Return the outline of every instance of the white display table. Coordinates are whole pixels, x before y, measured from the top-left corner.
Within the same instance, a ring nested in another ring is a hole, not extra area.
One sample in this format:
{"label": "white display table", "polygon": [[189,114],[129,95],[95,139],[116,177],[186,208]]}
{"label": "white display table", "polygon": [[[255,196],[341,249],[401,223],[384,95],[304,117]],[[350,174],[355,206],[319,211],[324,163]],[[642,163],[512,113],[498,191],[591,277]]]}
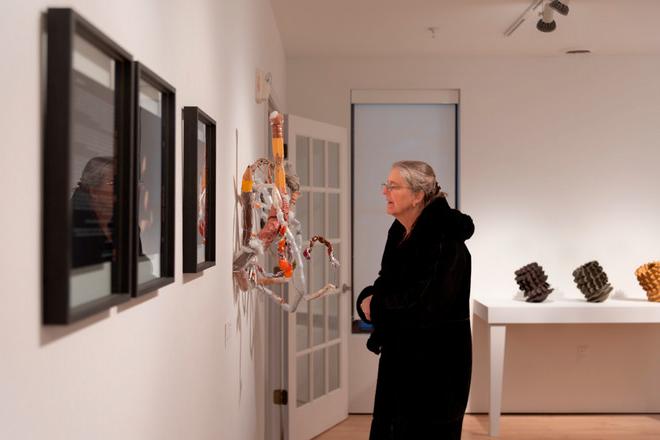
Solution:
{"label": "white display table", "polygon": [[641,299],[609,299],[602,303],[589,303],[582,299],[569,299],[553,300],[550,296],[544,303],[528,303],[521,300],[507,299],[473,299],[473,314],[489,324],[489,359],[490,392],[489,408],[490,436],[497,436],[499,432],[501,408],[506,329],[507,324],[613,324],[660,323],[660,303],[654,303]]}

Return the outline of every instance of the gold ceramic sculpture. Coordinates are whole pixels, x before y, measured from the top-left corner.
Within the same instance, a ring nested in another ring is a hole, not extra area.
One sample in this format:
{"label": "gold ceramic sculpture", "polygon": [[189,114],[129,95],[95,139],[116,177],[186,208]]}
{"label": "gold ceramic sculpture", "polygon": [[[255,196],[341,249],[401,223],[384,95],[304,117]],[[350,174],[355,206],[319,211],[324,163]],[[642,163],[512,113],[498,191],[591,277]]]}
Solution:
{"label": "gold ceramic sculpture", "polygon": [[660,261],[656,261],[645,264],[636,269],[635,274],[641,286],[645,291],[649,300],[653,302],[660,302]]}

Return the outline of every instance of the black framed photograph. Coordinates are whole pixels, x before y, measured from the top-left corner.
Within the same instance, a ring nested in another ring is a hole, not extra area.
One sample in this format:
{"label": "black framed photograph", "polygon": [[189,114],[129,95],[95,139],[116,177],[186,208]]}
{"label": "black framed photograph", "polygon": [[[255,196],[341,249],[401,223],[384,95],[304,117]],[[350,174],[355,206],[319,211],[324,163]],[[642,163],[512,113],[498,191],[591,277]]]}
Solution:
{"label": "black framed photograph", "polygon": [[133,214],[134,233],[136,238],[133,243],[134,271],[132,278],[135,284],[132,290],[133,296],[140,296],[174,282],[175,161],[175,88],[139,62],[135,62],[134,72],[135,76],[134,112],[135,118],[135,149],[134,172],[137,184],[134,188],[133,198],[136,204]]}
{"label": "black framed photograph", "polygon": [[107,309],[130,298],[133,232],[131,226],[132,197],[133,105],[133,64],[131,55],[71,9],[47,9],[46,102],[43,167],[43,323],[48,324],[67,324]]}
{"label": "black framed photograph", "polygon": [[183,273],[197,273],[215,265],[215,223],[216,131],[216,124],[214,120],[197,107],[183,107],[183,153],[184,157],[183,174]]}

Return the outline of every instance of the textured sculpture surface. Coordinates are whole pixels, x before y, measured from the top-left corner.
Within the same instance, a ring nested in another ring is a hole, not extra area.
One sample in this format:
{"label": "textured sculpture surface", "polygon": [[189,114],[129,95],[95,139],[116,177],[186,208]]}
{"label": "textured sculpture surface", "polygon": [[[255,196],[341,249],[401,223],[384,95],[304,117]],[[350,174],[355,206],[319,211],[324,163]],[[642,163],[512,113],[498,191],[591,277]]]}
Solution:
{"label": "textured sculpture surface", "polygon": [[[321,243],[326,247],[328,260],[334,269],[340,265],[334,255],[332,244],[320,235],[311,236],[307,247],[301,251],[302,247],[301,225],[295,214],[296,201],[300,196],[300,181],[290,170],[285,172],[283,138],[283,116],[274,111],[270,117],[273,136],[272,147],[274,160],[259,159],[245,169],[242,179],[241,192],[238,198],[242,209],[242,222],[240,247],[235,254],[232,268],[235,281],[240,290],[262,292],[282,306],[287,312],[295,312],[301,300],[313,300],[338,291],[335,285],[328,283],[315,292],[308,292],[304,271],[303,259],[311,260],[311,250],[315,243]],[[259,256],[268,253],[277,258],[277,265],[272,272],[265,270],[259,262]],[[289,284],[288,299],[268,287],[276,284]],[[254,232],[255,224],[259,229]]]}
{"label": "textured sculpture surface", "polygon": [[543,269],[538,263],[532,262],[515,271],[515,279],[521,289],[524,293],[527,302],[543,302],[553,290],[547,282],[548,278]]}
{"label": "textured sculpture surface", "polygon": [[641,287],[645,290],[649,301],[660,302],[660,261],[656,261],[645,264],[636,269],[635,274]]}
{"label": "textured sculpture surface", "polygon": [[609,283],[608,278],[601,265],[596,261],[591,261],[579,267],[573,271],[574,280],[578,288],[585,296],[588,302],[602,302],[606,300],[613,289]]}

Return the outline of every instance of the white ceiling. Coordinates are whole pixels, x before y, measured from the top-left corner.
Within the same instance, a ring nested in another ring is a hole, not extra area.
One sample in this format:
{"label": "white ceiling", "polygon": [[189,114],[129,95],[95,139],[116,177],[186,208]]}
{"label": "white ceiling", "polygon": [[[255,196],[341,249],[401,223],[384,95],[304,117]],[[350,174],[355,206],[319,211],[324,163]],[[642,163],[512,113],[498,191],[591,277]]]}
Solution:
{"label": "white ceiling", "polygon": [[[574,0],[565,2],[571,7],[568,17],[555,14],[557,29],[551,33],[543,33],[536,30],[537,14],[529,14],[527,20],[508,38],[503,33],[530,4],[530,0],[271,0],[287,57],[338,55],[347,56],[369,56],[441,54],[450,55],[557,55],[571,49],[589,49],[596,54],[660,54],[660,0]],[[427,27],[438,27],[433,40]]]}

